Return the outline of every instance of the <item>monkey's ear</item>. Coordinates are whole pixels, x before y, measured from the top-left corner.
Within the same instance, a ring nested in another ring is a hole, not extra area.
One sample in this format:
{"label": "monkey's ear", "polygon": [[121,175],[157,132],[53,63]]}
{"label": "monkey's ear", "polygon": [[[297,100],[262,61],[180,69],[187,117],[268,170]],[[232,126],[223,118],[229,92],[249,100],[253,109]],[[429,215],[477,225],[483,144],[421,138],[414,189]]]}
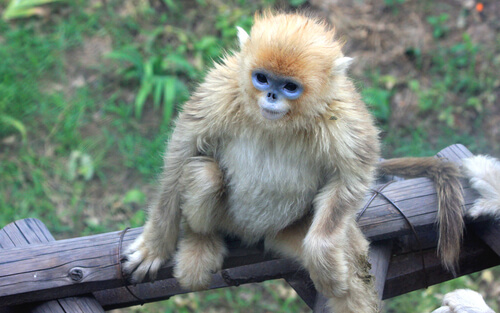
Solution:
{"label": "monkey's ear", "polygon": [[353,60],[353,58],[347,57],[343,57],[336,59],[334,62],[334,74],[339,75],[344,75],[351,64]]}
{"label": "monkey's ear", "polygon": [[248,41],[249,37],[248,33],[242,28],[238,26],[237,27],[237,33],[239,41],[240,48],[242,48],[247,41]]}

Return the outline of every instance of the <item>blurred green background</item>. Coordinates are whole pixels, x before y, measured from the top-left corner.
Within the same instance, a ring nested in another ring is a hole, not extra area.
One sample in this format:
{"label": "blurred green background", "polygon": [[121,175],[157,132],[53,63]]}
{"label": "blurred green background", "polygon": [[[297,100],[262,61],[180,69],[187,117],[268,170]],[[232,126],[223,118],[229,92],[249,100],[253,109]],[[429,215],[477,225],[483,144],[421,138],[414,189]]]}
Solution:
{"label": "blurred green background", "polygon": [[[450,144],[462,142],[474,153],[499,154],[500,122],[499,94],[500,46],[499,26],[500,6],[495,0],[483,2],[484,10],[478,12],[474,1],[445,1],[375,0],[371,1],[237,0],[228,1],[206,0],[31,0],[17,1],[0,0],[0,116],[0,227],[18,219],[34,217],[43,221],[58,239],[118,230],[142,225],[145,219],[144,208],[155,189],[172,120],[206,71],[226,51],[235,48],[236,25],[250,30],[255,10],[270,7],[292,10],[308,10],[333,21],[339,31],[339,36],[347,41],[346,52],[357,59],[351,73],[360,92],[378,120],[384,144],[384,157],[431,155]],[[262,284],[177,296],[168,301],[116,311],[121,312],[309,312],[307,308],[290,288],[280,281],[269,281]],[[494,309],[498,309],[500,293],[499,271],[495,268],[387,301],[386,312],[428,312],[439,306],[443,294],[453,289],[466,287],[481,291]]]}

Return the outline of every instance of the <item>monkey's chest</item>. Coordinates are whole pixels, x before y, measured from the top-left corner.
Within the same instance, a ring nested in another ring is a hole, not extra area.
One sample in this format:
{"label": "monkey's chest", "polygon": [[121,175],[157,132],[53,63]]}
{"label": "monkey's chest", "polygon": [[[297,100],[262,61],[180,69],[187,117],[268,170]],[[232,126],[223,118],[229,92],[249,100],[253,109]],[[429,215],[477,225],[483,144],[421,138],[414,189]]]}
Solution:
{"label": "monkey's chest", "polygon": [[258,240],[263,236],[274,234],[303,216],[311,209],[313,199],[319,188],[321,172],[318,166],[314,164],[311,152],[300,146],[293,146],[282,143],[263,142],[255,139],[243,138],[234,140],[226,145],[226,149],[219,154],[219,163],[225,174],[227,199],[228,203],[229,231],[249,241]]}

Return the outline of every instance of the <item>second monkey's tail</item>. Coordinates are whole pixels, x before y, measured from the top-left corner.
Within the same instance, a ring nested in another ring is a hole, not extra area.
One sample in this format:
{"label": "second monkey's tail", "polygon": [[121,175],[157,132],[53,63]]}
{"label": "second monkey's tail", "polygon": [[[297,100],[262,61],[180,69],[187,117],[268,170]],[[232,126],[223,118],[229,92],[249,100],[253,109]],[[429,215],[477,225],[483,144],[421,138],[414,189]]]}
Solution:
{"label": "second monkey's tail", "polygon": [[438,253],[441,257],[442,263],[449,271],[455,275],[458,264],[459,255],[464,228],[463,213],[464,201],[462,189],[462,185],[459,179],[461,176],[460,169],[453,163],[439,158],[431,157],[412,157],[408,158],[398,158],[385,160],[379,163],[378,169],[380,174],[400,176],[407,178],[426,177],[432,180],[437,190],[438,198],[438,218],[439,230]]}

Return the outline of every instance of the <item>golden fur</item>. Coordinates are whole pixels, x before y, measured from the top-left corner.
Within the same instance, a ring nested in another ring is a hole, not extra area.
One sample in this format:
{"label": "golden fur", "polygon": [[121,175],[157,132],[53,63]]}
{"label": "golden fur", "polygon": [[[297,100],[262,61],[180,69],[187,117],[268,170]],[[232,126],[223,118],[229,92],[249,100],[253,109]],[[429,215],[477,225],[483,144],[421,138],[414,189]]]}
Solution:
{"label": "golden fur", "polygon": [[[226,249],[222,240],[224,234],[234,234],[248,243],[265,238],[267,248],[298,259],[309,272],[317,289],[330,299],[328,304],[338,312],[377,312],[378,302],[367,267],[368,243],[355,223],[355,215],[373,182],[379,155],[378,131],[370,114],[350,80],[344,75],[351,59],[344,56],[331,28],[322,21],[297,14],[274,14],[267,12],[256,16],[250,35],[239,30],[240,50],[226,57],[211,70],[178,117],[165,159],[161,188],[158,198],[151,208],[143,234],[130,246],[124,267],[134,282],[141,281],[147,275],[154,280],[159,266],[175,254],[181,220],[185,233],[178,244],[174,274],[183,287],[195,290],[206,288],[210,281],[211,272],[220,269]],[[258,103],[263,93],[252,86],[251,73],[257,69],[263,69],[281,77],[292,77],[303,85],[303,94],[295,100],[287,100],[288,112],[279,120],[268,120],[261,115]]]}
{"label": "golden fur", "polygon": [[492,157],[484,155],[473,156],[463,161],[463,171],[468,178],[472,187],[477,190],[480,196],[478,200],[476,200],[472,208],[467,211],[467,215],[473,218],[477,218],[484,215],[490,216],[499,219],[500,217],[500,161]]}
{"label": "golden fur", "polygon": [[445,267],[455,275],[458,264],[458,259],[464,227],[463,213],[464,207],[464,202],[461,183],[459,179],[461,175],[459,169],[454,163],[432,157],[425,158],[402,158],[386,160],[379,164],[379,172],[383,174],[388,174],[409,177],[428,177],[434,182],[438,192],[438,202],[439,209],[438,213],[439,233],[438,252]]}

